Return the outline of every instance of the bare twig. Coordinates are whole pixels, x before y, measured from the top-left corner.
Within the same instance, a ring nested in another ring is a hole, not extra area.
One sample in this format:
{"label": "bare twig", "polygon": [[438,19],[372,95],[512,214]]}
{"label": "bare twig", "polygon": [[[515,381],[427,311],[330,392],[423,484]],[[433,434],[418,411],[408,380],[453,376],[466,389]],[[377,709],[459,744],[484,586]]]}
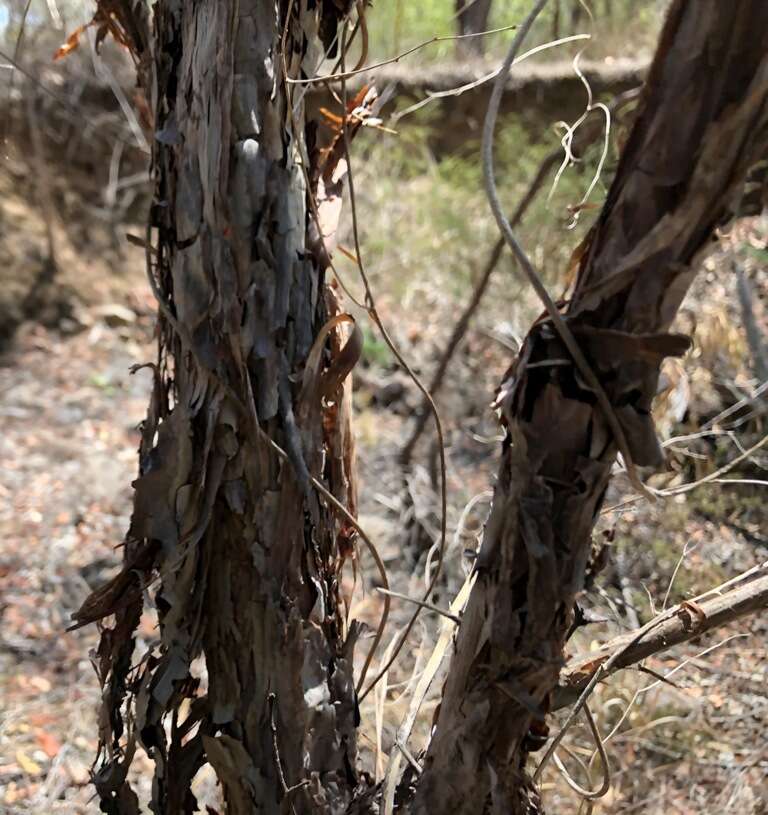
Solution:
{"label": "bare twig", "polygon": [[[768,443],[768,434],[747,450],[743,450],[741,454],[715,471],[695,481],[660,490],[649,488],[656,497],[669,497],[689,492],[709,483],[741,483],[763,485],[762,481],[754,479],[724,479],[720,478],[746,459],[750,459],[753,454]],[[601,515],[621,510],[636,503],[643,496],[635,495],[627,498],[619,503],[601,510]]]}
{"label": "bare twig", "polygon": [[609,762],[604,743],[588,704],[584,704],[585,715],[596,746],[597,752],[601,759],[603,770],[603,780],[600,787],[594,790],[585,789],[574,780],[555,753],[554,760],[557,766],[566,782],[579,796],[588,801],[596,800],[605,796],[611,787],[611,775]]}
{"label": "bare twig", "polygon": [[88,38],[92,63],[96,74],[108,83],[134,137],[136,145],[143,153],[150,154],[151,150],[137,117],[126,96],[109,65],[99,54],[96,44],[96,35],[89,29]]}
{"label": "bare twig", "polygon": [[[441,388],[447,369],[462,339],[466,333],[470,321],[479,307],[494,272],[502,255],[505,244],[504,238],[500,238],[492,249],[482,273],[463,311],[455,325],[447,344],[439,361],[428,390],[433,400]],[[517,225],[543,185],[546,175],[557,160],[560,154],[559,150],[551,153],[545,158],[512,216],[511,223]],[[430,415],[428,410],[429,404],[425,397],[422,403],[414,428],[400,455],[400,465],[407,468],[410,464],[414,450],[425,428]]]}
{"label": "bare twig", "polygon": [[671,577],[669,581],[662,605],[662,611],[666,610],[670,595],[678,573],[683,563],[689,552],[696,548],[697,544],[690,545],[691,541],[687,541],[684,546],[681,554],[674,569]]}
{"label": "bare twig", "polygon": [[303,79],[288,79],[288,84],[308,85],[332,81],[343,81],[359,74],[368,72],[384,66],[396,63],[413,53],[435,43],[481,37],[492,34],[499,33],[515,29],[515,24],[481,32],[459,35],[435,36],[416,45],[393,57],[363,68],[359,68],[349,71],[344,71],[343,66],[341,72]]}
{"label": "bare twig", "polygon": [[[307,786],[311,783],[307,778],[292,786],[288,786],[285,776],[279,750],[277,726],[275,719],[276,695],[270,692],[267,699],[268,703],[270,719],[270,729],[272,737],[273,750],[273,754],[284,798],[289,799],[294,792]],[[295,814],[296,810],[292,802],[290,802],[292,812]]]}
{"label": "bare twig", "polygon": [[560,683],[553,702],[553,709],[560,709],[573,703],[581,693],[593,687],[596,679],[601,680],[620,670],[723,625],[768,607],[768,569],[765,563],[762,568],[763,576],[702,602],[695,601],[704,615],[693,621],[684,602],[657,617],[639,631],[617,637],[591,653],[574,657],[567,664],[561,675]]}
{"label": "bare twig", "polygon": [[18,63],[20,58],[22,42],[25,34],[27,20],[31,5],[31,0],[27,0],[23,10],[14,47],[13,58],[6,67],[10,70],[8,79],[7,96],[7,108],[2,125],[0,128],[0,143],[5,143],[12,117],[13,93],[15,74],[15,70],[20,70]]}
{"label": "bare twig", "polygon": [[37,176],[37,183],[34,188],[38,204],[43,212],[45,225],[48,256],[46,264],[47,270],[43,277],[48,279],[44,281],[38,281],[37,285],[47,282],[52,282],[57,270],[56,247],[54,224],[53,196],[50,170],[44,154],[44,148],[41,136],[40,123],[33,99],[28,96],[27,101],[28,124],[30,129],[32,158],[35,165],[34,170]]}
{"label": "bare twig", "polygon": [[[396,112],[391,116],[390,121],[393,126],[404,117],[413,113],[438,99],[450,97],[456,97],[473,90],[495,79],[502,69],[498,68],[476,79],[456,87],[438,91],[427,92],[427,96],[423,99],[404,109]],[[517,64],[545,50],[589,38],[589,35],[578,34],[540,44],[515,58],[513,64]]]}
{"label": "bare twig", "polygon": [[712,473],[696,481],[684,484],[676,487],[655,491],[656,495],[667,497],[682,494],[690,491],[706,483],[716,481],[723,475],[727,473],[744,460],[750,458],[751,455],[768,443],[768,434],[758,442],[735,458]]}
{"label": "bare twig", "polygon": [[707,421],[702,427],[702,431],[717,425],[737,412],[742,408],[754,402],[768,390],[768,380],[761,383],[754,391],[751,396],[747,396],[738,401]]}
{"label": "bare twig", "polygon": [[0,49],[0,58],[6,60],[10,66],[23,75],[39,89],[47,95],[72,117],[73,121],[87,124],[96,137],[101,139],[111,146],[113,139],[118,139],[134,146],[133,141],[121,132],[110,122],[100,123],[88,117],[79,109],[62,96],[40,81],[36,76],[23,66],[15,59]]}
{"label": "bare twig", "polygon": [[[572,219],[568,229],[575,227],[583,207],[587,202],[601,175],[608,153],[610,141],[611,119],[611,111],[604,103],[594,103],[592,88],[579,63],[587,47],[588,43],[575,56],[572,63],[573,70],[586,90],[587,98],[587,104],[582,114],[573,125],[563,123],[566,130],[561,142],[564,150],[564,158],[558,170],[548,197],[550,201],[564,171],[573,161],[572,145],[575,135],[593,110],[599,110],[605,115],[605,133],[603,150],[591,182],[579,203],[572,208]],[[592,12],[582,0],[578,0],[586,12],[590,22],[590,32],[585,38],[590,41],[594,34],[594,18]]]}
{"label": "bare twig", "polygon": [[[447,534],[447,480],[444,438],[441,419],[438,410],[427,389],[405,359],[386,329],[377,310],[374,297],[362,259],[358,225],[354,180],[349,144],[348,118],[345,116],[342,124],[344,147],[347,169],[356,263],[365,291],[365,308],[395,358],[429,403],[434,420],[438,439],[438,452],[440,461],[441,489],[440,545],[437,565],[423,599],[427,603],[439,578],[443,564]],[[420,605],[405,627],[399,640],[391,655],[368,686],[359,696],[360,703],[386,673],[397,658],[419,616],[422,607]],[[347,96],[346,77],[342,75],[342,94],[344,111],[347,107]],[[343,61],[346,50],[346,32],[342,31],[341,57]],[[372,648],[369,656],[374,652]],[[344,66],[342,61],[342,74]]]}
{"label": "bare twig", "polygon": [[[574,704],[561,729],[550,743],[534,774],[534,782],[538,779],[547,763],[552,758],[562,739],[573,724],[579,711],[585,704],[599,681],[621,669],[677,644],[699,636],[712,628],[768,606],[768,576],[700,605],[699,601],[713,593],[719,593],[728,585],[745,577],[741,575],[727,583],[692,600],[685,601],[654,618],[639,630],[618,638],[592,654],[582,658],[578,665],[563,673],[552,704],[554,710]],[[691,611],[697,616],[694,623]]]}
{"label": "bare twig", "polygon": [[407,595],[402,593],[377,587],[378,592],[416,605],[420,607],[434,612],[449,619],[456,624],[460,624],[460,618],[452,613],[433,604]]}
{"label": "bare twig", "polygon": [[[400,777],[401,755],[398,745],[406,745],[426,695],[448,650],[457,626],[450,619],[444,618],[441,623],[440,635],[411,699],[408,711],[398,728],[395,738],[396,747],[392,749],[382,790],[382,808],[384,815],[391,815],[394,811],[394,800],[397,784]],[[466,577],[463,585],[450,607],[451,613],[459,615],[464,609],[476,580],[476,572]]]}
{"label": "bare twig", "polygon": [[[642,694],[651,690],[663,683],[676,687],[675,683],[671,681],[670,677],[677,673],[695,660],[699,660],[703,664],[707,664],[701,658],[731,642],[737,639],[743,639],[749,636],[746,632],[732,635],[699,652],[694,656],[683,660],[679,663],[667,673],[663,675],[657,674],[653,683],[638,689],[638,693]],[[639,669],[653,674],[654,672],[643,666]]]}

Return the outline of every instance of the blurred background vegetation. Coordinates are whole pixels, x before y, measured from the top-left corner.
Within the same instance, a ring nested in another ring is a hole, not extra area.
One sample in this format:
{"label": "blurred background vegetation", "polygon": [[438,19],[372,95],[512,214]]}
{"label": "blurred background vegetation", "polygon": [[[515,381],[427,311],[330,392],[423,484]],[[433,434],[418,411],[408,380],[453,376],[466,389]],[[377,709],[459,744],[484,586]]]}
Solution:
{"label": "blurred background vegetation", "polygon": [[[417,4],[406,0],[379,0],[373,4],[370,16],[371,55],[373,59],[385,59],[438,36],[450,36],[456,33],[456,7],[451,0],[426,0]],[[593,57],[613,56],[630,57],[648,53],[654,48],[657,29],[668,0],[598,0],[591,4],[594,22],[595,41],[592,52]],[[575,0],[561,0],[551,3],[535,24],[530,37],[531,44],[573,33],[574,20],[582,32],[590,29],[586,9]],[[522,20],[531,5],[525,0],[495,0],[491,6],[488,30],[514,26]],[[441,41],[420,52],[416,59],[417,63],[441,62],[452,57],[456,49],[455,42]],[[515,31],[506,31],[488,36],[485,50],[489,56],[501,58]]]}

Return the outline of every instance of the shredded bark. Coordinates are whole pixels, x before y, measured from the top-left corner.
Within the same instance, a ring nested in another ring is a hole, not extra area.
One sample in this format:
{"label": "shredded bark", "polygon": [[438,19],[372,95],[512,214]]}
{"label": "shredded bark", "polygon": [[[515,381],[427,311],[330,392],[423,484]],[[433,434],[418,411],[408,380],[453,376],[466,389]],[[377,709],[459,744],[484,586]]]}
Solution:
{"label": "shredded bark", "polygon": [[[477,564],[478,579],[458,635],[457,649],[412,811],[419,813],[540,813],[542,804],[526,773],[527,754],[541,745],[535,737],[551,708],[576,597],[584,585],[593,528],[608,484],[617,446],[593,393],[573,366],[556,362],[571,358],[546,314],[534,324],[500,388],[497,403],[506,432],[494,501]],[[563,311],[567,324],[600,381],[621,424],[635,465],[657,466],[662,458],[650,410],[663,357],[685,353],[688,339],[667,332],[716,226],[727,217],[750,166],[764,155],[768,133],[768,7],[756,0],[727,8],[714,0],[692,3],[679,0],[671,8],[636,119],[601,216],[585,242],[573,296]]]}
{"label": "shredded bark", "polygon": [[[310,164],[303,104],[289,100],[285,79],[314,73],[323,43],[328,47],[348,9],[337,2],[278,4],[257,0],[195,4],[169,0],[155,4],[151,22],[143,3],[101,3],[118,39],[131,47],[150,101],[154,132],[151,174],[155,187],[146,240],[148,272],[160,306],[156,379],[143,431],[133,512],[121,574],[87,599],[75,617],[77,624],[106,620],[96,660],[104,686],[100,751],[93,775],[103,811],[123,815],[140,812],[126,775],[139,744],[155,763],[151,810],[162,815],[197,811],[191,781],[205,762],[216,771],[229,813],[346,812],[357,786],[355,732],[358,715],[352,670],[354,645],[339,587],[341,567],[354,550],[354,532],[311,486],[315,478],[355,516],[356,496],[348,375],[361,353],[361,334],[325,285],[323,261],[312,250],[309,182],[335,170],[330,161]],[[153,604],[159,616],[158,638],[146,654],[135,654],[135,633],[144,611]],[[288,463],[273,454],[263,434],[288,453]]]}

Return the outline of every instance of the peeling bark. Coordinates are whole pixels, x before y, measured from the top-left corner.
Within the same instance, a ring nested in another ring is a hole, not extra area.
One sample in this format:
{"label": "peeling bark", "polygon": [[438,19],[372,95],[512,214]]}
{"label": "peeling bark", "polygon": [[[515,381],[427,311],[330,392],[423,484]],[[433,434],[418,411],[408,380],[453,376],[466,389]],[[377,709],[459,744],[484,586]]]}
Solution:
{"label": "peeling bark", "polygon": [[[345,4],[329,2],[278,3],[262,0],[161,0],[154,5],[152,23],[125,2],[125,25],[154,114],[152,173],[155,189],[147,236],[156,235],[156,247],[147,247],[150,275],[160,301],[159,352],[151,404],[143,431],[133,513],[121,575],[88,599],[76,617],[80,624],[114,614],[114,622],[103,630],[97,659],[104,684],[100,758],[94,776],[103,812],[138,814],[139,804],[125,777],[138,742],[155,764],[151,808],[158,815],[198,811],[190,784],[203,763],[211,764],[222,787],[227,813],[345,813],[357,787],[355,731],[358,716],[352,672],[354,633],[347,625],[338,584],[351,533],[310,485],[313,476],[353,512],[355,504],[348,394],[341,386],[341,329],[321,329],[338,309],[324,282],[324,265],[310,249],[307,178],[317,178],[318,151],[308,145],[302,102],[289,104],[281,55],[283,37],[289,77],[313,74],[319,57],[333,38]],[[134,640],[147,593],[153,595],[160,622],[158,641],[136,661]],[[288,453],[290,464],[268,447],[267,436]]]}
{"label": "peeling bark", "polygon": [[[151,808],[158,815],[195,812],[192,779],[207,762],[219,777],[227,813],[362,813],[375,809],[375,791],[355,773],[357,713],[352,668],[355,628],[347,626],[338,582],[352,534],[313,487],[313,478],[354,513],[355,490],[346,375],[354,363],[357,344],[324,281],[326,258],[308,212],[309,185],[316,186],[322,218],[339,209],[338,179],[317,147],[300,99],[289,101],[281,55],[284,42],[288,76],[310,75],[347,9],[342,1],[157,0],[150,14],[141,0],[101,0],[135,55],[154,116],[152,175],[156,189],[148,227],[147,266],[160,303],[159,350],[152,398],[142,437],[134,509],[120,574],[90,597],[75,617],[79,625],[107,618],[96,657],[104,687],[100,752],[94,779],[104,813],[139,815],[139,800],[125,779],[139,744],[155,762]],[[525,771],[528,754],[541,740],[563,662],[563,648],[590,555],[591,534],[617,453],[606,422],[546,317],[534,324],[497,400],[506,434],[494,504],[477,565],[478,579],[462,624],[434,735],[411,813],[536,813],[541,805]],[[587,240],[566,320],[600,378],[626,433],[636,465],[657,465],[660,455],[649,413],[662,357],[684,353],[688,340],[667,332],[695,270],[696,258],[728,211],[731,196],[768,141],[768,10],[763,0],[727,5],[717,0],[675,0],[641,106],[602,215]],[[149,597],[159,613],[159,640],[137,658],[134,639]]]}
{"label": "peeling bark", "polygon": [[[570,357],[548,319],[542,317],[532,328],[517,359],[504,379],[497,402],[506,432],[494,501],[477,564],[478,579],[463,619],[436,726],[412,811],[420,814],[540,813],[542,804],[526,773],[527,755],[542,744],[552,697],[563,662],[563,648],[590,555],[591,533],[605,494],[617,450],[604,417],[573,366],[560,362]],[[657,466],[662,459],[650,412],[663,357],[683,353],[688,340],[667,332],[695,272],[697,258],[724,217],[751,163],[765,154],[768,120],[768,6],[760,0],[725,5],[717,0],[677,0],[670,11],[635,123],[603,210],[584,247],[575,291],[565,310],[567,322],[601,381],[627,437],[635,464]]]}

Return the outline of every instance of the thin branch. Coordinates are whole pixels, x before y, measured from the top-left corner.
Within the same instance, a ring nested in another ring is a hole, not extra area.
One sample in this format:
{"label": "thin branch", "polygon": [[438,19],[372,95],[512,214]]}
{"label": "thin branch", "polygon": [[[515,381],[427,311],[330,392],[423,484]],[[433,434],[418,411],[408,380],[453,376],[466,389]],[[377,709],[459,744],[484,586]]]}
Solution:
{"label": "thin branch", "polygon": [[720,594],[712,599],[696,604],[704,614],[694,621],[684,602],[649,623],[638,632],[622,635],[610,641],[594,652],[572,658],[563,670],[553,702],[553,711],[571,705],[579,695],[594,684],[596,678],[601,679],[679,644],[701,636],[709,631],[753,613],[768,608],[768,576],[763,564],[764,576]]}
{"label": "thin branch", "polygon": [[[638,689],[639,694],[645,693],[655,688],[660,684],[664,683],[676,687],[675,683],[669,678],[678,672],[695,660],[701,660],[701,657],[705,656],[710,653],[737,639],[743,639],[749,636],[745,633],[741,633],[732,635],[701,651],[693,657],[687,658],[682,661],[673,668],[665,675],[657,675],[656,680],[652,683]],[[652,674],[654,673],[641,665],[640,670],[644,670]],[[704,661],[703,664],[708,664]]]}
{"label": "thin branch", "polygon": [[13,59],[8,66],[3,66],[10,69],[7,93],[7,109],[0,134],[2,138],[2,143],[5,143],[12,115],[13,95],[15,72],[20,59],[22,42],[25,34],[27,20],[31,5],[31,0],[27,0],[23,10],[14,48]]}
{"label": "thin branch", "polygon": [[691,541],[686,541],[681,554],[674,569],[671,577],[669,581],[662,605],[662,611],[666,610],[670,595],[678,573],[683,563],[689,552],[694,550],[698,544],[691,545]]}
{"label": "thin branch", "polygon": [[449,619],[457,625],[461,622],[460,617],[431,603],[415,598],[399,592],[377,587],[377,591],[381,593],[416,605],[427,610],[429,610]]}
{"label": "thin branch", "polygon": [[511,25],[480,32],[458,35],[435,36],[393,57],[371,65],[345,72],[342,65],[342,72],[313,77],[305,79],[287,79],[288,84],[305,85],[315,84],[332,81],[342,81],[353,77],[359,74],[368,72],[387,65],[397,63],[405,57],[430,45],[440,42],[475,38],[516,29],[517,25]]}
{"label": "thin branch", "polygon": [[[304,779],[295,785],[288,787],[285,776],[279,749],[277,725],[275,719],[276,694],[270,692],[267,699],[269,708],[270,720],[270,729],[272,737],[273,755],[281,786],[284,799],[289,799],[295,791],[303,788],[311,783],[308,779]],[[292,802],[290,802],[291,810],[294,815],[296,815],[296,809]]]}
{"label": "thin branch", "polygon": [[[392,115],[389,121],[393,126],[404,117],[421,109],[433,101],[443,98],[459,96],[480,86],[496,78],[502,69],[500,67],[484,75],[477,79],[460,86],[440,91],[428,92],[425,98]],[[527,51],[515,58],[513,64],[516,65],[537,54],[554,47],[589,38],[589,35],[577,34],[543,43]]]}
{"label": "thin branch", "polygon": [[[586,666],[582,665],[583,683],[572,677],[573,694],[566,701],[552,706],[553,710],[566,706],[576,694],[578,697],[561,729],[552,741],[534,773],[534,781],[538,779],[544,767],[553,754],[581,708],[586,704],[589,697],[600,680],[632,662],[622,662],[623,657],[632,649],[639,654],[634,661],[639,661],[674,644],[696,637],[717,623],[707,626],[707,622],[715,617],[717,609],[712,609],[710,614],[700,605],[700,601],[714,594],[721,596],[725,588],[742,581],[748,576],[766,570],[766,562],[691,600],[687,600],[655,617],[640,629],[613,641],[620,643],[615,651],[603,653],[603,649],[588,657]],[[673,618],[680,614],[683,618],[682,631],[688,636],[672,641],[669,634],[659,642],[654,638],[656,646],[653,650],[637,649],[641,644],[649,642],[648,635]],[[756,608],[764,607],[768,602],[768,578],[765,578],[764,590]],[[691,617],[691,609],[697,615],[697,623],[693,624]],[[726,622],[741,614],[720,621]],[[756,609],[750,607],[745,613]]]}
{"label": "thin branch", "polygon": [[[481,275],[464,310],[456,323],[443,353],[439,361],[428,390],[433,400],[442,386],[448,366],[468,328],[470,321],[479,307],[493,273],[501,258],[505,244],[504,237],[498,239],[491,252]],[[511,223],[517,225],[543,185],[547,174],[559,157],[560,150],[552,152],[544,159],[512,217]],[[425,397],[422,403],[418,417],[412,433],[402,450],[400,456],[400,463],[404,468],[409,466],[417,443],[426,427],[430,414],[428,410],[428,402]]]}
{"label": "thin branch", "polygon": [[82,110],[73,105],[67,100],[42,82],[16,60],[1,49],[0,58],[6,60],[11,67],[22,74],[39,89],[57,103],[60,107],[68,112],[74,121],[87,124],[95,136],[112,145],[111,138],[117,139],[136,147],[132,140],[116,129],[116,126],[109,122],[101,124],[84,114]]}
{"label": "thin branch", "polygon": [[[408,711],[402,721],[395,736],[395,746],[391,752],[382,789],[382,807],[383,815],[391,815],[394,811],[394,798],[400,775],[401,755],[396,745],[406,745],[413,729],[417,717],[428,691],[447,652],[452,641],[456,627],[452,621],[446,618],[441,621],[440,635],[411,699]],[[450,606],[450,612],[459,615],[465,608],[477,577],[476,573],[471,573],[465,580],[460,590]]]}
{"label": "thin branch", "polygon": [[88,39],[92,64],[97,75],[109,85],[130,129],[134,136],[137,147],[146,154],[151,154],[151,149],[135,113],[108,63],[102,58],[97,49],[96,36],[93,31],[88,30]]}
{"label": "thin branch", "polygon": [[[363,263],[359,235],[353,168],[350,153],[350,140],[348,128],[348,117],[344,116],[342,127],[346,164],[355,251],[357,266],[365,291],[365,310],[379,330],[386,344],[397,361],[429,403],[438,437],[441,479],[440,495],[441,499],[440,542],[437,566],[423,598],[423,602],[428,602],[440,576],[444,560],[447,535],[447,473],[444,436],[441,419],[437,407],[425,386],[403,356],[386,329],[376,307],[374,295]],[[397,658],[419,616],[422,607],[419,606],[406,625],[394,651],[365,690],[360,694],[361,682],[358,689],[360,703],[386,673]],[[347,94],[346,77],[342,77],[342,94],[344,110],[347,108]],[[341,55],[343,61],[346,51],[346,32],[342,31]]]}
{"label": "thin branch", "polygon": [[706,483],[716,481],[723,475],[730,471],[737,465],[768,443],[768,434],[754,445],[726,464],[712,473],[696,481],[684,484],[679,486],[661,490],[654,490],[655,494],[664,497],[679,495],[690,491]]}
{"label": "thin branch", "polygon": [[710,419],[701,427],[703,431],[720,423],[725,419],[737,412],[742,408],[756,401],[758,397],[764,394],[768,389],[768,379],[756,388],[751,396],[746,396],[732,405],[722,411],[714,417]]}
{"label": "thin branch", "polygon": [[575,781],[555,753],[554,760],[565,781],[579,796],[588,801],[596,800],[605,796],[611,788],[611,774],[609,762],[603,739],[597,727],[596,723],[588,705],[584,704],[585,715],[596,746],[597,752],[602,761],[603,771],[603,780],[600,787],[594,790],[585,789]]}
{"label": "thin branch", "polygon": [[[656,497],[668,497],[686,493],[706,484],[711,483],[739,483],[759,485],[765,485],[762,481],[754,479],[722,479],[721,476],[729,472],[737,465],[746,459],[750,459],[753,454],[768,443],[768,435],[765,435],[760,441],[714,472],[696,481],[687,483],[674,487],[658,490],[648,487]],[[601,510],[601,515],[608,514],[612,512],[619,511],[636,503],[643,496],[635,495],[627,498],[619,503]],[[696,437],[703,434],[692,434],[692,437]]]}
{"label": "thin branch", "polygon": [[[573,70],[585,89],[587,96],[587,103],[584,111],[573,125],[563,123],[566,130],[561,142],[565,154],[552,186],[547,200],[550,201],[564,171],[574,161],[572,146],[575,135],[593,110],[601,110],[605,117],[605,134],[603,150],[591,182],[581,200],[572,210],[572,219],[568,229],[574,228],[578,221],[581,211],[599,180],[607,157],[610,143],[611,113],[607,106],[601,103],[595,104],[591,85],[581,68],[579,63],[589,43],[587,43],[575,56],[572,63]],[[578,0],[586,12],[590,22],[590,33],[584,37],[590,42],[594,35],[594,16],[583,0]]]}

